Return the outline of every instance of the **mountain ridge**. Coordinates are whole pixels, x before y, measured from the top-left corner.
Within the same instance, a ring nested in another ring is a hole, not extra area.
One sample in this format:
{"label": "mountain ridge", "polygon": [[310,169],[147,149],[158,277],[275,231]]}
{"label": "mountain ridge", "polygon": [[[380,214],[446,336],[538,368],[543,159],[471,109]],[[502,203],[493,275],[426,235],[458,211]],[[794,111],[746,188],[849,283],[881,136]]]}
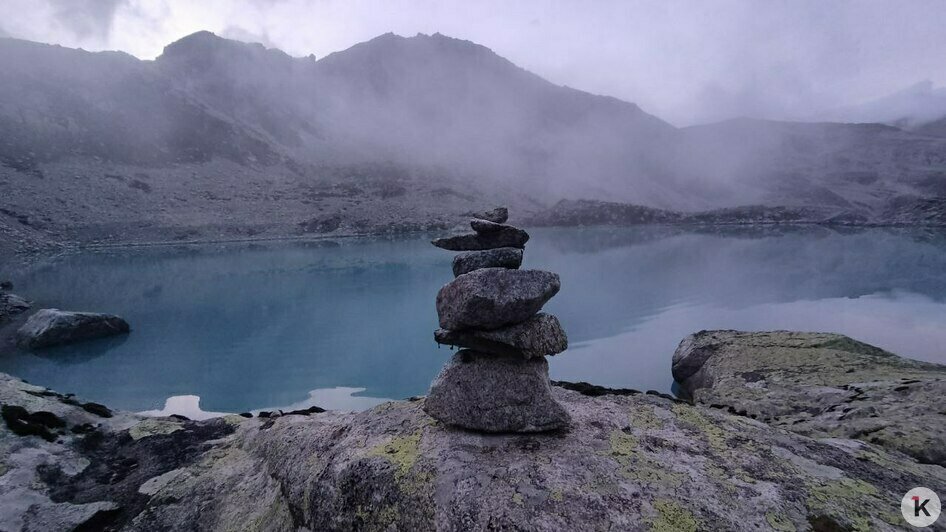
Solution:
{"label": "mountain ridge", "polygon": [[[497,201],[511,203],[524,213],[536,212],[562,199],[604,200],[686,212],[755,205],[840,209],[869,218],[892,203],[946,196],[946,138],[876,124],[798,123],[743,119],[678,129],[632,103],[555,84],[516,65],[482,45],[438,34],[409,37],[387,34],[321,58],[291,56],[279,50],[199,32],[170,43],[155,61],[143,61],[121,52],[89,52],[13,39],[0,39],[0,67],[7,74],[0,82],[0,185],[11,191],[3,201],[4,210],[42,221],[57,237],[84,238],[76,227],[109,227],[93,231],[98,239],[120,238],[134,227],[228,227],[239,221],[245,231],[284,235],[306,227],[348,226],[352,230],[406,222],[408,227],[421,227]],[[139,182],[131,192],[115,186]],[[14,215],[4,223],[20,224]]]}

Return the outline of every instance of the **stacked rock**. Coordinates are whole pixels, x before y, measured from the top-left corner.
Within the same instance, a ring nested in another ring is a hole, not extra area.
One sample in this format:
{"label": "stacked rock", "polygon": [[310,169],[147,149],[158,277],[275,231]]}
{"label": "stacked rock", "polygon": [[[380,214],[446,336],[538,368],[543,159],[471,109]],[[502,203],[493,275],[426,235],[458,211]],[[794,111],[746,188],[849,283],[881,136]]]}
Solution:
{"label": "stacked rock", "polygon": [[552,397],[546,356],[560,353],[567,348],[567,337],[558,320],[552,315],[540,312],[543,305],[560,290],[558,274],[539,270],[520,270],[523,248],[530,237],[524,230],[505,224],[509,213],[504,207],[490,211],[476,214],[470,224],[475,233],[437,239],[432,242],[435,246],[452,251],[464,251],[453,259],[454,280],[440,288],[436,303],[441,328],[434,334],[436,342],[463,348],[447,363],[431,386],[423,408],[429,415],[447,424],[471,430],[490,432],[536,432],[560,429],[568,425],[570,419],[564,408]]}

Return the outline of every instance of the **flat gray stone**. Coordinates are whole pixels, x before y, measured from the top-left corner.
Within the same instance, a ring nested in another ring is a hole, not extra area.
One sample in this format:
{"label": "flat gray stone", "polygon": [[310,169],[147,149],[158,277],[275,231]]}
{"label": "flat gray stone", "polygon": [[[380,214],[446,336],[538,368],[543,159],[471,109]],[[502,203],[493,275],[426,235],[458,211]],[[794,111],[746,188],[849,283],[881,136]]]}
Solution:
{"label": "flat gray stone", "polygon": [[498,232],[507,228],[512,228],[513,226],[499,223],[495,223],[490,221],[477,219],[472,219],[470,222],[471,228],[478,233],[491,233]]}
{"label": "flat gray stone", "polygon": [[554,355],[567,349],[568,343],[566,334],[557,318],[551,314],[539,313],[525,322],[493,330],[475,330],[455,331],[440,329],[435,332],[435,339],[438,343],[463,347],[490,354],[528,358]]}
{"label": "flat gray stone", "polygon": [[511,269],[518,269],[522,263],[523,251],[520,249],[508,247],[488,250],[467,252],[456,255],[453,260],[453,272],[455,277],[479,269],[493,267],[497,267]]}
{"label": "flat gray stone", "polygon": [[529,239],[527,231],[510,226],[502,226],[499,230],[492,232],[466,234],[440,238],[433,240],[432,244],[443,249],[454,251],[467,251],[486,250],[505,247],[523,248]]}
{"label": "flat gray stone", "polygon": [[548,362],[542,357],[528,359],[491,355],[463,349],[455,354],[434,381],[423,407],[427,414],[444,423],[469,430],[488,432],[541,432],[561,429],[568,426],[570,419],[564,407],[553,398],[548,375]]}
{"label": "flat gray stone", "polygon": [[537,313],[547,301],[560,290],[560,280],[558,274],[540,270],[515,270],[500,268],[485,268],[461,275],[442,287],[438,293],[436,303],[440,327],[448,330],[481,329],[494,329],[526,321]]}
{"label": "flat gray stone", "polygon": [[472,213],[472,216],[476,218],[500,224],[505,223],[508,219],[508,209],[505,207],[497,207],[497,208],[487,211],[476,213]]}
{"label": "flat gray stone", "polygon": [[17,345],[24,348],[40,348],[120,334],[129,332],[130,328],[127,322],[120,317],[108,314],[63,311],[56,309],[41,309],[29,318],[26,322],[17,332]]}

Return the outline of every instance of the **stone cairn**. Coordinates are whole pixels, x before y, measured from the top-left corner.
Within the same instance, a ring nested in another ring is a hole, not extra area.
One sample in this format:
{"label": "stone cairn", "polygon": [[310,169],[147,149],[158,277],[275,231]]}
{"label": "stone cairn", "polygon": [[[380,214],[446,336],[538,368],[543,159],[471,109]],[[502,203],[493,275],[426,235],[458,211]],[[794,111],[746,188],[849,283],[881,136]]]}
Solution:
{"label": "stone cairn", "polygon": [[452,251],[462,251],[453,260],[454,280],[440,288],[436,302],[440,328],[434,335],[436,342],[461,348],[444,367],[431,386],[424,408],[429,415],[447,424],[470,430],[489,432],[539,432],[565,428],[570,420],[568,413],[552,396],[546,356],[559,353],[567,349],[567,337],[556,316],[538,312],[561,288],[558,274],[539,270],[520,270],[524,247],[530,236],[521,229],[505,224],[509,214],[506,208],[498,208],[487,212],[475,214],[471,224],[474,233],[435,239],[432,245]]}

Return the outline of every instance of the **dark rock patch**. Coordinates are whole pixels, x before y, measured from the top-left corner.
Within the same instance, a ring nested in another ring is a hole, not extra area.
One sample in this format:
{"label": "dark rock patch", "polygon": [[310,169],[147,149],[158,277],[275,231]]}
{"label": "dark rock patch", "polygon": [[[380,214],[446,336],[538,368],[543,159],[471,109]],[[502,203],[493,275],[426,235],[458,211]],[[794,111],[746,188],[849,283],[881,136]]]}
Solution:
{"label": "dark rock patch", "polygon": [[31,413],[21,406],[15,405],[3,405],[0,409],[0,414],[9,429],[18,436],[38,436],[49,442],[55,441],[58,435],[53,432],[66,426],[65,421],[50,412],[42,411]]}
{"label": "dark rock patch", "polygon": [[30,317],[26,322],[17,332],[17,344],[21,347],[31,349],[70,343],[126,333],[130,331],[129,324],[123,319],[115,315],[84,312],[63,311],[56,309],[41,309]]}
{"label": "dark rock patch", "polygon": [[513,248],[512,247],[478,251],[472,251],[458,254],[454,257],[452,265],[454,276],[457,277],[463,274],[479,269],[494,267],[498,267],[510,269],[518,269],[522,262],[523,253],[521,249]]}

